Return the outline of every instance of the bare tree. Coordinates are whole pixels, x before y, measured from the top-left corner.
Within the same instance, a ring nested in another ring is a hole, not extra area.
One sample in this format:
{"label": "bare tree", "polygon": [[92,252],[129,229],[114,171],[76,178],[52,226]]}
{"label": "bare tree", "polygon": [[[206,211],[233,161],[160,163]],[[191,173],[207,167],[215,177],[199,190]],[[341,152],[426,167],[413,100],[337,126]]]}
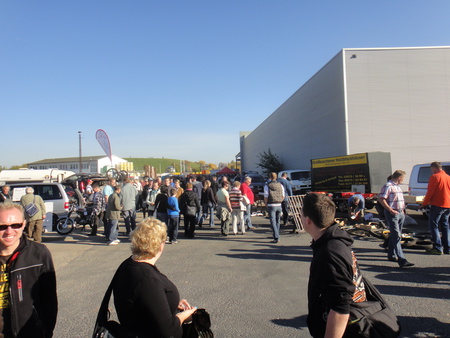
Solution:
{"label": "bare tree", "polygon": [[268,175],[269,173],[273,172],[277,172],[277,173],[282,170],[282,164],[277,155],[273,153],[272,153],[270,148],[267,149],[269,150],[263,152],[259,154],[259,161],[256,165],[261,168],[264,174]]}

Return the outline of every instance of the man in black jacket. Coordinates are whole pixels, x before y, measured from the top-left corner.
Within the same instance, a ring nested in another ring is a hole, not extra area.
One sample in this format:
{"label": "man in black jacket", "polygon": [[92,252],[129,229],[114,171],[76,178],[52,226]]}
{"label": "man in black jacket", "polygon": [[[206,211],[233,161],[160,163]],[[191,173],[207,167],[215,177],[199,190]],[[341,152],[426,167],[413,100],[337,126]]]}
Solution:
{"label": "man in black jacket", "polygon": [[[301,219],[305,230],[312,236],[313,241],[311,246],[313,250],[313,257],[310,268],[310,275],[308,287],[308,316],[307,321],[310,332],[313,337],[341,337],[345,331],[349,317],[350,305],[353,301],[355,290],[354,278],[358,278],[359,273],[351,247],[353,241],[348,233],[340,229],[338,225],[334,223],[336,205],[326,195],[312,193],[304,196]],[[361,297],[356,302],[365,301],[365,292],[363,289]]]}
{"label": "man in black jacket", "polygon": [[56,278],[51,255],[47,248],[41,244],[29,241],[23,233],[25,223],[23,206],[9,202],[0,204],[0,331],[6,337],[52,337],[56,322],[57,312]]}

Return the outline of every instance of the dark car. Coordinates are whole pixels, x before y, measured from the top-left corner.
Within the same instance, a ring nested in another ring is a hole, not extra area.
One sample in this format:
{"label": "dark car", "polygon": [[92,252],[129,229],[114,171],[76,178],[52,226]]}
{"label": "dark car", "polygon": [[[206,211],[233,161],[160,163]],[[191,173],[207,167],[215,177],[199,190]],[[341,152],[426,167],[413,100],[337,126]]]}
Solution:
{"label": "dark car", "polygon": [[250,187],[255,195],[261,193],[265,192],[264,191],[265,180],[263,176],[259,175],[246,175],[248,176],[252,179]]}

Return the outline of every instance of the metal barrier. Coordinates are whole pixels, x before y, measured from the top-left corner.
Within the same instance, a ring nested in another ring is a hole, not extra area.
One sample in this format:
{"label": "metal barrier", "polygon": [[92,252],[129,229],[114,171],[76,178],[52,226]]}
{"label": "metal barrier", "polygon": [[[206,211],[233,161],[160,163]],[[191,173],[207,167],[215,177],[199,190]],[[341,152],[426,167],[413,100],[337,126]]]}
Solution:
{"label": "metal barrier", "polygon": [[298,231],[304,231],[303,225],[301,221],[301,211],[303,204],[303,198],[307,195],[295,195],[293,196],[289,196],[288,199],[288,205],[289,211],[288,209],[289,215],[293,216],[294,223]]}

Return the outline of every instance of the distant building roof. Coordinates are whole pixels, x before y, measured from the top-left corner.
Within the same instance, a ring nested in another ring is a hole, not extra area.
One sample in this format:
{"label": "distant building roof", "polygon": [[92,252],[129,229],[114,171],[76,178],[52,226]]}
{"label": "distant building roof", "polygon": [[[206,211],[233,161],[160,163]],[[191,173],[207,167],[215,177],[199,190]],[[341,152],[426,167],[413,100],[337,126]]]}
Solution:
{"label": "distant building roof", "polygon": [[[57,158],[40,160],[35,162],[28,163],[28,165],[35,164],[59,163],[66,162],[77,162],[79,161],[79,157],[69,157],[65,158]],[[82,162],[89,161],[95,161],[107,157],[104,155],[102,156],[88,156],[82,157]]]}

